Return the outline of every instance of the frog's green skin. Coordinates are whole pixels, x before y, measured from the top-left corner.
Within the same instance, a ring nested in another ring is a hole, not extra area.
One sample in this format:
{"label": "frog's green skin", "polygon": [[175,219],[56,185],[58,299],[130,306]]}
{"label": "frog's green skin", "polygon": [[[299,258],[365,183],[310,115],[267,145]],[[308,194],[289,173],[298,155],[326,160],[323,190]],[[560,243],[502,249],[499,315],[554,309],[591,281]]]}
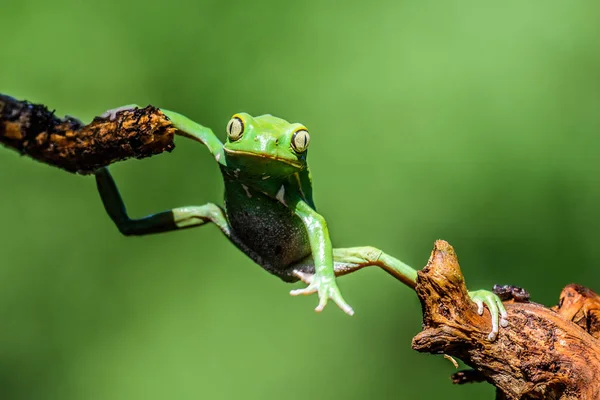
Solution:
{"label": "frog's green skin", "polygon": [[[307,284],[306,288],[292,291],[291,295],[318,293],[320,302],[316,310],[321,311],[330,298],[350,316],[354,310],[344,301],[334,278],[368,266],[378,266],[412,288],[416,285],[417,271],[377,248],[363,247],[333,249],[325,220],[316,210],[312,196],[311,176],[306,161],[309,138],[306,128],[302,125],[268,115],[253,117],[245,113],[235,114],[227,127],[228,135],[227,142],[223,145],[210,129],[202,126],[175,112],[162,110],[178,130],[179,134],[203,143],[219,164],[225,184],[225,209],[211,203],[199,206],[177,208],[138,219],[130,219],[114,182],[106,168],[96,172],[97,185],[107,212],[124,235],[142,235],[198,226],[211,222],[217,225],[230,241],[264,269],[288,282],[301,280]],[[506,312],[499,298],[489,291],[477,291],[470,294],[483,314],[483,304],[487,305],[492,314],[493,329],[489,336],[491,341],[496,337],[499,323],[505,325]],[[116,112],[135,106],[126,106],[106,112],[104,116],[113,118]]]}

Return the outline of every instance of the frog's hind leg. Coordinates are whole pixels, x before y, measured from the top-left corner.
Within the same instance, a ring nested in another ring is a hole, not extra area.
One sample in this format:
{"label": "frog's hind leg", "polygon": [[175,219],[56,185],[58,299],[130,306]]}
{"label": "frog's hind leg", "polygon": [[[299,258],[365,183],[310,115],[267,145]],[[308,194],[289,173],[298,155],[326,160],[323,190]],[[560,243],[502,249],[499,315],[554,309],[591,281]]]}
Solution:
{"label": "frog's hind leg", "polygon": [[231,242],[255,262],[270,270],[277,270],[272,266],[266,260],[251,249],[238,238],[230,225],[223,209],[218,205],[210,203],[200,206],[192,206],[176,208],[137,219],[131,219],[127,214],[125,206],[114,181],[107,168],[102,168],[95,172],[97,186],[105,209],[121,233],[127,236],[152,234],[200,226],[210,223],[215,224]]}
{"label": "frog's hind leg", "polygon": [[131,219],[127,214],[125,206],[114,181],[107,168],[103,168],[95,172],[97,186],[105,209],[121,233],[125,235],[144,235],[200,226],[210,222],[215,223],[227,237],[233,241],[231,228],[224,213],[222,208],[212,202],[201,206],[192,206],[176,208],[137,219]]}
{"label": "frog's hind leg", "polygon": [[[351,273],[368,266],[378,266],[408,286],[414,288],[416,284],[417,271],[399,260],[385,253],[381,250],[370,246],[363,247],[341,248],[333,249],[334,267],[335,276],[342,276]],[[305,282],[309,281],[314,271],[314,265],[311,256],[292,267],[292,273],[298,278]]]}
{"label": "frog's hind leg", "polygon": [[[334,271],[336,276],[342,276],[351,273],[368,266],[379,266],[391,275],[408,286],[414,289],[416,285],[417,271],[395,258],[374,247],[361,247],[333,249],[334,263]],[[508,324],[506,311],[499,297],[486,290],[469,291],[469,295],[478,307],[478,312],[481,316],[486,305],[491,315],[492,329],[487,338],[492,341],[498,336],[499,326],[506,327]],[[310,282],[314,273],[314,263],[311,257],[308,258],[292,266],[292,272],[294,276],[306,283]]]}
{"label": "frog's hind leg", "polygon": [[368,266],[378,266],[391,275],[413,289],[416,285],[417,271],[401,261],[377,248],[370,246],[362,246],[364,247],[340,248],[333,250],[335,263],[334,268],[336,276],[342,276]]}

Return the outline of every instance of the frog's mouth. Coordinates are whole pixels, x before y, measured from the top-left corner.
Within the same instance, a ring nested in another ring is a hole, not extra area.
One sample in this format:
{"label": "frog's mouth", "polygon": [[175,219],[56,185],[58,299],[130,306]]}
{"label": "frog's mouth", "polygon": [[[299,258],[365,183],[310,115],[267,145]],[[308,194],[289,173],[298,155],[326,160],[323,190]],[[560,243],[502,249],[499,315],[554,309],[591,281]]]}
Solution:
{"label": "frog's mouth", "polygon": [[297,160],[292,160],[269,155],[261,154],[245,151],[235,150],[223,148],[224,152],[229,155],[234,156],[244,156],[256,158],[273,161],[276,161],[284,163],[299,169],[304,169],[304,164]]}

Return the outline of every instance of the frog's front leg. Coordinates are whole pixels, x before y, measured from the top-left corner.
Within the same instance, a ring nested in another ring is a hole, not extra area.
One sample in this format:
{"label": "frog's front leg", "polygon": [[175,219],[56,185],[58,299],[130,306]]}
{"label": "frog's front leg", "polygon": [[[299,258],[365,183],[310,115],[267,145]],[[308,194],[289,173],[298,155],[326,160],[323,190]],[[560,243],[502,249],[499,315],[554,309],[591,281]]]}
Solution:
{"label": "frog's front leg", "polygon": [[[334,272],[332,247],[326,223],[323,217],[315,211],[303,200],[299,197],[294,196],[289,200],[294,211],[301,219],[308,232],[312,256],[314,260],[314,273],[304,281],[309,285],[303,289],[291,290],[290,295],[306,295],[314,293],[318,293],[319,299],[319,303],[314,311],[321,312],[330,298],[346,313],[350,315],[354,314],[353,309],[345,302],[337,285]],[[283,199],[289,199],[288,195]]]}
{"label": "frog's front leg", "polygon": [[[205,145],[216,158],[218,163],[221,156],[222,144],[210,128],[208,128],[178,113],[164,109],[160,109],[163,114],[167,116],[177,130],[177,134],[201,143]],[[100,116],[107,119],[114,120],[118,112],[140,108],[138,105],[134,104],[127,105],[108,110]]]}
{"label": "frog's front leg", "polygon": [[[417,271],[401,261],[379,249],[369,246],[364,247],[342,248],[333,249],[334,265],[335,276],[342,276],[351,273],[368,266],[378,266],[394,277],[413,289],[416,285]],[[492,292],[484,290],[468,292],[471,298],[478,308],[478,314],[483,315],[484,305],[488,307],[492,321],[492,330],[487,337],[491,341],[495,340],[499,331],[499,326],[506,327],[508,323],[506,319],[507,313],[499,297]],[[314,262],[310,256],[307,259],[293,266],[293,274],[306,283],[311,281]]]}

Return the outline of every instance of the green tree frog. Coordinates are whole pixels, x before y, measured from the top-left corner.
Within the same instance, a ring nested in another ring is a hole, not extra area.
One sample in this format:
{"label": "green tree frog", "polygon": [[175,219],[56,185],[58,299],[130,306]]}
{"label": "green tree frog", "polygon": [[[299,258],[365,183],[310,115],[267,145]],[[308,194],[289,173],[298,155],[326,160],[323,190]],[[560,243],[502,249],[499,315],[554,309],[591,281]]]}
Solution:
{"label": "green tree frog", "polygon": [[[336,276],[344,275],[368,266],[378,266],[413,289],[416,285],[417,271],[399,260],[374,247],[333,248],[325,219],[316,209],[313,199],[311,176],[307,163],[307,152],[310,142],[310,134],[305,126],[268,115],[254,117],[246,113],[236,113],[226,125],[227,139],[223,145],[213,131],[175,112],[162,110],[178,130],[179,134],[199,142],[206,146],[219,166],[224,180],[224,208],[212,203],[177,208],[136,219],[129,218],[117,188],[108,170],[104,167],[95,173],[97,184],[105,209],[123,235],[143,235],[199,226],[209,223],[215,224],[230,241],[256,263],[286,282],[302,281],[306,284],[305,288],[290,291],[292,295],[318,294],[319,302],[316,311],[321,311],[330,299],[350,316],[354,311],[343,298],[336,282]],[[492,330],[488,339],[494,340],[501,325],[506,326],[506,312],[500,299],[490,291],[469,292],[482,315],[484,303],[492,315]],[[107,111],[102,117],[112,118],[121,110],[136,107],[131,105]]]}

